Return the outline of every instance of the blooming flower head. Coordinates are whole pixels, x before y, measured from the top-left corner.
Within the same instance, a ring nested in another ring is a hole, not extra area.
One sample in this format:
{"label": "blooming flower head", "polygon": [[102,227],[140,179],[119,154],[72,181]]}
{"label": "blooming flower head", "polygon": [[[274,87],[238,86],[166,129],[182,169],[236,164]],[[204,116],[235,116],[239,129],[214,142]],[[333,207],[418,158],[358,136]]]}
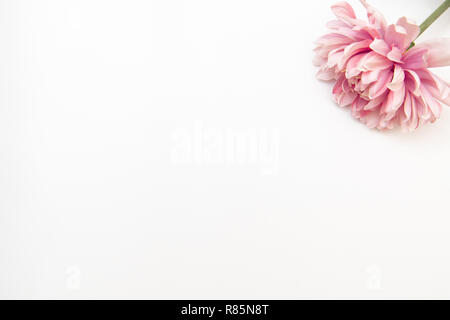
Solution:
{"label": "blooming flower head", "polygon": [[405,17],[400,18],[396,24],[387,24],[382,14],[363,0],[361,0],[367,11],[368,21],[358,19],[352,7],[346,2],[340,2],[332,6],[332,10],[338,19],[328,22],[327,27],[332,31],[317,40],[315,50],[315,64],[320,66],[317,77],[322,80],[336,80],[333,90],[334,98],[341,107],[350,106],[353,116],[371,128],[388,129],[398,126],[412,130],[424,123],[433,122],[439,118],[443,103],[450,106],[450,85],[432,73],[428,68],[450,65],[450,39],[443,38],[421,43],[410,48],[411,44],[421,32],[419,26]]}

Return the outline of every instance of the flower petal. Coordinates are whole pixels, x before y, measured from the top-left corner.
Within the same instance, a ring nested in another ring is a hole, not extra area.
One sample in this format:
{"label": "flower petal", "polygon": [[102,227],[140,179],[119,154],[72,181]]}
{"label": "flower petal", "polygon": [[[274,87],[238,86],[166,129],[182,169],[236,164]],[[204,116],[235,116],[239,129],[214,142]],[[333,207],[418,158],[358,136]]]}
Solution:
{"label": "flower petal", "polygon": [[402,51],[396,47],[393,47],[391,51],[387,54],[387,58],[392,61],[395,62],[399,63],[403,63],[402,60]]}
{"label": "flower petal", "polygon": [[377,70],[363,72],[361,78],[361,82],[364,84],[369,84],[377,80],[381,71],[382,71],[381,69],[377,69]]}
{"label": "flower petal", "polygon": [[411,116],[410,120],[409,129],[412,130],[417,129],[419,122],[417,111],[417,101],[415,97],[410,96],[411,106]]}
{"label": "flower petal", "polygon": [[364,57],[364,54],[357,54],[350,58],[347,63],[346,70],[345,74],[347,79],[358,76],[361,72],[361,71],[358,67],[359,64],[361,59]]}
{"label": "flower petal", "polygon": [[378,53],[381,55],[386,56],[391,50],[391,49],[388,45],[383,39],[377,39],[374,39],[372,43],[370,44],[370,48],[377,53]]}
{"label": "flower petal", "polygon": [[379,119],[380,117],[378,111],[367,111],[363,114],[361,114],[361,122],[363,123],[367,126],[372,129],[377,127],[379,123]]}
{"label": "flower petal", "polygon": [[336,30],[344,27],[348,27],[348,25],[343,22],[339,20],[331,20],[325,25],[330,29],[334,29]]}
{"label": "flower petal", "polygon": [[387,23],[382,13],[372,6],[368,4],[365,0],[360,0],[364,7],[366,8],[367,12],[368,19],[371,24],[374,25],[384,32],[386,28]]}
{"label": "flower petal", "polygon": [[364,41],[355,42],[344,49],[344,56],[338,64],[338,69],[343,69],[343,68],[345,64],[348,60],[350,58],[356,54],[367,51],[369,50],[369,46],[371,42],[371,40],[362,40]]}
{"label": "flower petal", "polygon": [[334,95],[339,94],[343,92],[342,85],[345,80],[346,80],[344,75],[341,75],[337,80],[333,88],[332,92]]}
{"label": "flower petal", "polygon": [[426,57],[427,67],[441,67],[450,65],[450,38],[439,38],[437,39],[429,40],[421,43],[417,45],[417,49],[428,49],[428,54]]}
{"label": "flower petal", "polygon": [[351,107],[353,117],[358,118],[359,118],[360,111],[364,109],[365,105],[367,105],[368,102],[360,97],[357,97],[352,104]]}
{"label": "flower petal", "polygon": [[403,67],[409,69],[422,69],[427,67],[427,57],[429,50],[426,48],[418,46],[415,46],[409,50],[404,54],[403,59],[404,64]]}
{"label": "flower petal", "polygon": [[332,11],[338,19],[340,19],[344,21],[348,21],[350,19],[356,19],[356,15],[352,7],[349,3],[343,1],[335,4],[330,7]]}
{"label": "flower petal", "polygon": [[385,36],[385,40],[388,45],[393,47],[395,46],[403,52],[407,47],[408,45],[408,37],[407,30],[403,27],[398,25],[392,24],[387,27],[387,28]]}
{"label": "flower petal", "polygon": [[317,79],[321,80],[328,81],[335,79],[336,75],[336,73],[334,70],[334,68],[327,68],[326,65],[322,65],[316,75]]}
{"label": "flower petal", "polygon": [[442,106],[441,105],[432,95],[429,91],[428,91],[426,86],[421,86],[421,88],[422,98],[424,103],[430,110],[435,118],[439,118],[442,110]]}
{"label": "flower petal", "polygon": [[413,21],[405,17],[401,17],[397,22],[397,25],[401,26],[405,29],[407,33],[407,37],[406,38],[407,42],[406,45],[409,46],[418,36],[420,32],[420,27]]}
{"label": "flower petal", "polygon": [[389,60],[383,56],[378,54],[375,52],[370,52],[361,60],[360,67],[364,71],[369,71],[379,69],[386,69],[392,66],[393,65],[392,61]]}
{"label": "flower petal", "polygon": [[388,70],[383,70],[380,74],[378,81],[374,82],[370,87],[369,92],[369,96],[368,94],[369,99],[374,99],[379,96],[383,94],[386,91],[388,83],[392,80],[392,71]]}
{"label": "flower petal", "polygon": [[405,69],[405,84],[408,90],[412,92],[415,96],[419,96],[420,94],[420,90],[421,80],[417,73],[412,70]]}
{"label": "flower petal", "polygon": [[409,94],[410,93],[406,93],[403,108],[404,114],[405,116],[403,122],[405,123],[409,120],[411,116],[412,106],[411,98]]}
{"label": "flower petal", "polygon": [[422,76],[424,77],[424,85],[436,99],[450,106],[450,85],[431,72],[427,70],[426,72],[422,72]]}
{"label": "flower petal", "polygon": [[383,94],[375,98],[370,100],[366,105],[364,108],[364,110],[370,110],[379,107],[383,102],[386,98],[386,93]]}
{"label": "flower petal", "polygon": [[404,103],[405,93],[405,87],[403,82],[400,87],[400,89],[394,91],[390,91],[387,97],[387,98],[383,104],[382,109],[381,111],[392,116],[392,117],[388,117],[387,121],[388,119],[389,121],[395,114],[395,113],[400,106]]}
{"label": "flower petal", "polygon": [[344,50],[341,48],[337,48],[337,49],[330,51],[328,55],[328,60],[327,65],[329,68],[334,67],[339,63],[344,56]]}
{"label": "flower petal", "polygon": [[394,69],[393,78],[392,80],[387,86],[390,90],[395,91],[401,89],[404,84],[405,74],[403,70],[403,68],[398,65],[395,65]]}

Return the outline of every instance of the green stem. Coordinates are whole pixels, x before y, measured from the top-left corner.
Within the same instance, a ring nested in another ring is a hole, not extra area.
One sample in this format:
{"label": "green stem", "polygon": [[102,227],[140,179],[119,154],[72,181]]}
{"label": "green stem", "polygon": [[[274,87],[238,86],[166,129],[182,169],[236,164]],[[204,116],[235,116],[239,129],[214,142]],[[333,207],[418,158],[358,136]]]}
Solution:
{"label": "green stem", "polygon": [[446,0],[420,25],[420,31],[419,36],[436,20],[450,7],[450,0]]}
{"label": "green stem", "polygon": [[[450,0],[446,0],[425,20],[420,26],[420,32],[418,36],[418,37],[434,22],[450,7]],[[413,41],[408,49],[412,48],[415,44]]]}

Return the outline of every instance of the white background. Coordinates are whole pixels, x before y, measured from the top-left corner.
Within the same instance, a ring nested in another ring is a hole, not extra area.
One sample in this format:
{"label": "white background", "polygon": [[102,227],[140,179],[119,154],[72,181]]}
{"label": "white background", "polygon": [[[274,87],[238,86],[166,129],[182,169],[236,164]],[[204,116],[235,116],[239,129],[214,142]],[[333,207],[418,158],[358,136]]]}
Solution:
{"label": "white background", "polygon": [[[411,133],[397,131],[383,132],[368,129],[332,102],[331,85],[315,81],[316,68],[311,65],[313,41],[325,31],[325,23],[333,17],[329,7],[334,1],[262,0],[119,0],[0,0],[0,298],[222,298],[285,299],[317,298],[450,298],[450,108],[444,107],[441,120]],[[419,23],[442,2],[438,0],[371,0],[392,23],[405,14]],[[450,36],[449,11],[421,37]],[[435,72],[450,81],[450,67]],[[351,3],[360,16],[366,14],[356,0]],[[235,138],[244,144],[222,142]]]}

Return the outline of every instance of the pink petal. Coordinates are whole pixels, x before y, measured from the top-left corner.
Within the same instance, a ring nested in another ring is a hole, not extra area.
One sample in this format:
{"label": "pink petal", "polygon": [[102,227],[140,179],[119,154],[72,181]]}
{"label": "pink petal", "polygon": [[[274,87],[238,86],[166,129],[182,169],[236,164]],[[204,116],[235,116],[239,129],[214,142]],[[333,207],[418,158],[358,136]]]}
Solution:
{"label": "pink petal", "polygon": [[364,41],[355,42],[345,48],[344,52],[346,56],[351,56],[357,53],[364,52],[362,51],[367,51],[369,48],[369,46],[372,41],[370,40],[362,40]]}
{"label": "pink petal", "polygon": [[331,51],[337,49],[341,49],[344,47],[340,45],[333,45],[335,46],[323,47],[318,47],[314,49],[314,51],[316,54],[316,56],[323,58],[324,58],[325,63],[328,59],[328,56]]}
{"label": "pink petal", "polygon": [[364,107],[367,103],[367,101],[359,97],[357,97],[353,102],[351,108],[353,117],[358,118],[359,116],[359,112],[364,109]]}
{"label": "pink petal", "polygon": [[416,98],[410,96],[411,108],[411,115],[409,129],[412,130],[416,129],[418,127],[419,123],[418,119],[417,110]]}
{"label": "pink petal", "polygon": [[435,67],[450,66],[450,38],[439,38],[437,39],[429,40],[421,43],[417,45],[417,49],[428,49],[428,54],[426,57],[427,67]]}
{"label": "pink petal", "polygon": [[357,54],[348,60],[346,68],[346,77],[347,79],[358,76],[361,72],[358,67],[359,64],[361,59],[364,57],[364,54]]}
{"label": "pink petal", "polygon": [[381,69],[377,69],[377,70],[363,72],[361,78],[361,82],[365,84],[369,84],[377,80],[381,71],[382,71]]}
{"label": "pink petal", "polygon": [[377,111],[370,111],[361,116],[361,122],[362,122],[367,125],[370,129],[377,127],[377,126],[379,122],[379,115]]}
{"label": "pink petal", "polygon": [[421,82],[420,78],[417,73],[411,70],[405,69],[405,83],[407,87],[408,90],[412,92],[415,96],[419,96],[420,94],[420,88]]}
{"label": "pink petal", "polygon": [[410,49],[404,54],[403,59],[404,64],[403,67],[409,69],[414,69],[412,70],[426,68],[427,66],[427,61],[428,49],[423,47],[417,46],[414,47]]}
{"label": "pink petal", "polygon": [[427,70],[427,75],[433,81],[426,81],[425,80],[424,85],[436,99],[450,106],[450,85],[431,72]]}
{"label": "pink petal", "polygon": [[369,99],[373,99],[381,95],[386,91],[388,83],[391,81],[393,73],[389,70],[384,70],[380,73],[379,80],[375,82],[371,85],[371,86],[369,90]]}
{"label": "pink petal", "polygon": [[411,98],[408,92],[405,96],[404,107],[403,109],[404,113],[405,116],[404,121],[405,122],[410,119],[411,115],[412,105]]}
{"label": "pink petal", "polygon": [[345,23],[339,20],[331,20],[333,21],[329,21],[326,25],[329,29],[339,29],[344,27],[348,27],[349,26]]}
{"label": "pink petal", "polygon": [[373,26],[362,21],[357,20],[353,22],[358,24],[353,27],[353,30],[357,31],[362,35],[366,35],[365,39],[370,39],[379,38],[383,35],[381,33],[378,29]]}
{"label": "pink petal", "polygon": [[370,48],[381,55],[385,56],[391,51],[391,47],[382,39],[374,39],[372,43],[370,44]]}
{"label": "pink petal", "polygon": [[343,92],[342,85],[345,80],[346,82],[345,76],[343,75],[341,75],[337,80],[333,88],[332,92],[334,95],[339,94]]}
{"label": "pink petal", "polygon": [[395,62],[399,63],[403,63],[402,60],[402,56],[403,52],[399,49],[397,47],[393,47],[391,51],[387,54],[387,58],[392,61]]}
{"label": "pink petal", "polygon": [[382,110],[384,112],[387,114],[391,114],[393,116],[399,107],[404,103],[405,93],[405,87],[403,83],[399,90],[394,91],[390,91],[383,105]]}
{"label": "pink petal", "polygon": [[408,45],[408,35],[406,29],[401,26],[392,24],[387,27],[387,28],[385,36],[385,40],[388,45],[393,47],[395,46],[403,52],[406,49]]}
{"label": "pink petal", "polygon": [[405,74],[403,70],[403,68],[398,65],[395,65],[393,76],[393,78],[392,80],[387,86],[390,90],[395,91],[400,89],[405,86],[404,85]]}
{"label": "pink petal", "polygon": [[424,102],[429,108],[433,114],[435,118],[439,118],[442,110],[442,106],[441,105],[431,94],[427,89],[426,86],[422,86],[421,89],[422,97]]}
{"label": "pink petal", "polygon": [[353,40],[348,37],[343,35],[344,34],[336,33],[329,33],[322,36],[315,41],[315,44],[323,46],[342,45],[347,45],[353,42]]}
{"label": "pink petal", "polygon": [[345,79],[340,83],[342,83],[341,88],[342,90],[337,89],[337,93],[335,96],[336,102],[342,107],[344,107],[352,104],[353,102],[358,96],[349,86],[347,81]]}
{"label": "pink petal", "polygon": [[406,45],[409,46],[418,36],[420,32],[420,27],[413,21],[412,21],[405,17],[401,17],[397,22],[397,25],[401,26],[405,29],[407,33],[407,37],[406,38],[407,40]]}
{"label": "pink petal", "polygon": [[379,107],[385,99],[387,94],[383,94],[373,99],[371,99],[364,108],[364,110],[370,110]]}
{"label": "pink petal", "polygon": [[439,94],[439,95],[434,96],[442,102],[450,106],[450,84],[449,84],[445,82],[437,76],[435,75],[433,75],[433,76],[438,84]]}
{"label": "pink petal", "polygon": [[368,4],[365,0],[361,0],[361,2],[365,7],[367,11],[367,15],[370,23],[374,25],[384,32],[386,28],[387,23],[386,20],[382,14],[375,8]]}
{"label": "pink petal", "polygon": [[363,71],[367,71],[379,69],[386,69],[392,66],[393,64],[392,62],[381,55],[380,55],[375,52],[369,52],[361,61],[360,67],[361,67]]}
{"label": "pink petal", "polygon": [[344,65],[348,60],[348,59],[354,55],[368,50],[371,42],[371,40],[362,40],[364,41],[356,42],[346,47],[344,51],[344,57],[340,62],[338,65],[338,68],[341,69],[345,66]]}
{"label": "pink petal", "polygon": [[313,65],[318,66],[320,66],[326,63],[326,59],[325,59],[322,57],[318,55],[314,55],[313,60]]}
{"label": "pink petal", "polygon": [[348,27],[339,29],[338,32],[354,41],[359,41],[369,39],[371,39],[371,36],[367,32],[356,26],[351,28]]}
{"label": "pink petal", "polygon": [[367,92],[366,89],[368,88],[369,84],[364,84],[360,81],[356,81],[356,82],[354,86],[354,90],[358,92],[362,92],[361,96],[366,96],[365,92],[366,93]]}
{"label": "pink petal", "polygon": [[431,118],[431,113],[429,109],[425,104],[423,100],[424,99],[414,98],[416,103],[417,118],[418,117],[421,123],[422,122],[428,122]]}
{"label": "pink petal", "polygon": [[335,71],[334,73],[334,68],[327,68],[325,64],[324,66],[320,67],[320,68],[316,75],[317,79],[327,81],[335,79],[336,75]]}
{"label": "pink petal", "polygon": [[342,2],[335,3],[337,4],[331,6],[331,9],[338,19],[342,19],[342,20],[346,21],[349,19],[355,19],[356,17],[355,13],[352,7],[349,3],[342,1]]}
{"label": "pink petal", "polygon": [[327,66],[331,68],[332,67],[336,66],[341,60],[344,56],[344,50],[340,48],[333,50],[329,52]]}
{"label": "pink petal", "polygon": [[337,97],[337,103],[342,107],[350,106],[357,97],[357,93],[356,95],[354,92],[343,92],[342,94]]}
{"label": "pink petal", "polygon": [[450,85],[444,81],[427,69],[420,69],[415,71],[421,80],[421,86],[426,86],[429,91],[438,99],[446,104],[450,105]]}

